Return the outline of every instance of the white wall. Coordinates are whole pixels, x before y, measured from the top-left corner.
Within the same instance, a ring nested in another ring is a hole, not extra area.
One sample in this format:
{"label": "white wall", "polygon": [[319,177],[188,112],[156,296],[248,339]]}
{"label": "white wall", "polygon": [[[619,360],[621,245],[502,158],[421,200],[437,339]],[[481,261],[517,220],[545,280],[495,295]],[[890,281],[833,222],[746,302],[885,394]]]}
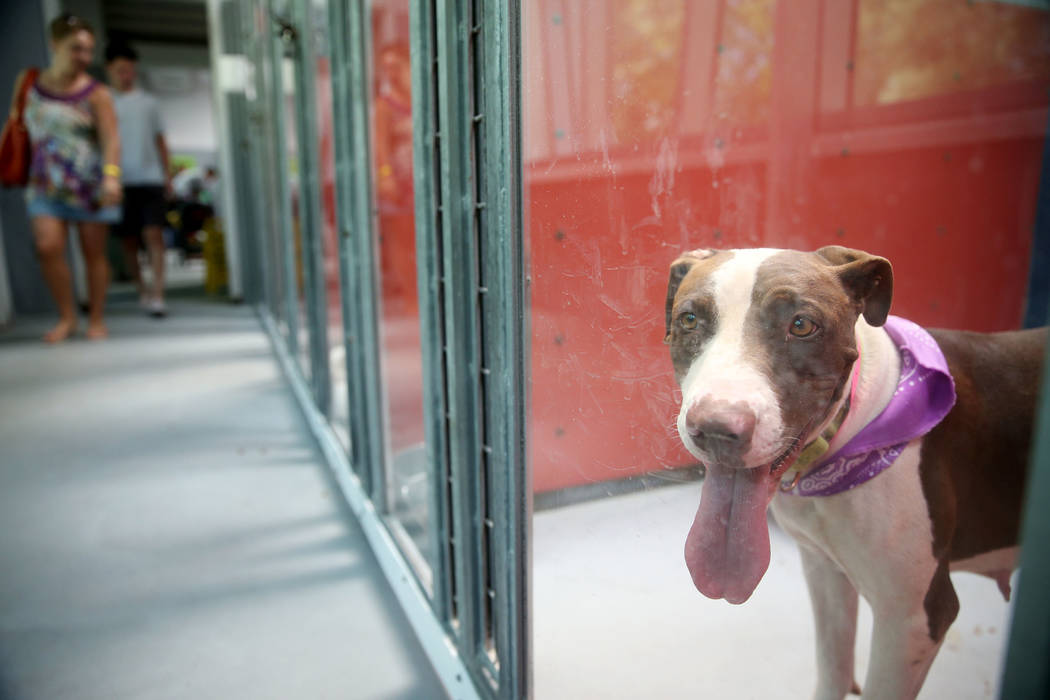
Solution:
{"label": "white wall", "polygon": [[147,64],[143,57],[139,68],[142,86],[156,97],[159,101],[169,149],[174,152],[203,152],[216,153],[217,149],[210,68]]}
{"label": "white wall", "polygon": [[[54,305],[40,274],[29,221],[25,209],[23,189],[5,189],[0,191],[0,243],[3,247],[4,272],[11,294],[15,314],[27,314],[53,312]],[[3,47],[0,51],[0,92],[3,96],[4,116],[18,73],[28,65],[45,66],[48,61],[44,27],[45,13],[55,14],[54,8],[45,8],[43,3],[0,0],[0,35],[3,39]]]}

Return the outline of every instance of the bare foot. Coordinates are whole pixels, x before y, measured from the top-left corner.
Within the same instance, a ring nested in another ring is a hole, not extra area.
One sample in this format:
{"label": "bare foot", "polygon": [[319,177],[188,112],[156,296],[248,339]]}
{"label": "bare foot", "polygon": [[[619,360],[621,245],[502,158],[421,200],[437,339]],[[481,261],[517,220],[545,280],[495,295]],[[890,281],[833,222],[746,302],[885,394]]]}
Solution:
{"label": "bare foot", "polygon": [[76,320],[59,320],[61,321],[43,336],[43,340],[48,343],[53,344],[61,342],[67,339],[75,330],[76,324]]}
{"label": "bare foot", "polygon": [[85,333],[85,337],[89,340],[102,340],[108,338],[108,329],[102,322],[90,323]]}

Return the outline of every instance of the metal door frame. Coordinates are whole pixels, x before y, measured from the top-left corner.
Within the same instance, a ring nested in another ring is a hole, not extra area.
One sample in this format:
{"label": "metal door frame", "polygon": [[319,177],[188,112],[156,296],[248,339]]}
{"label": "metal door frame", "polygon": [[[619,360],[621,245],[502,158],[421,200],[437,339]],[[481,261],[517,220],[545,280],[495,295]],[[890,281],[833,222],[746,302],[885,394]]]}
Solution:
{"label": "metal door frame", "polygon": [[323,258],[323,218],[321,212],[321,181],[318,130],[316,117],[317,99],[313,63],[317,54],[309,0],[290,0],[293,24],[298,36],[293,43],[293,61],[296,85],[294,109],[300,177],[299,181],[300,195],[299,211],[310,349],[311,382],[315,399],[322,413],[328,415],[331,403],[331,381],[327,316],[327,295]]}
{"label": "metal door frame", "polygon": [[[432,595],[428,595],[391,532],[385,513],[387,448],[380,369],[378,265],[371,171],[369,56],[370,27],[367,0],[328,0],[339,254],[352,444],[348,455],[328,423],[329,373],[317,141],[313,75],[309,0],[256,0],[239,16],[249,37],[262,11],[271,35],[250,46],[257,64],[254,132],[269,143],[254,143],[251,156],[272,165],[272,174],[253,173],[246,184],[273,202],[241,200],[277,227],[274,246],[262,245],[258,264],[280,266],[284,280],[264,280],[268,300],[285,310],[289,333],[283,337],[266,305],[259,304],[260,315],[309,424],[399,601],[445,686],[454,697],[516,698],[530,695],[528,574],[531,490],[525,462],[526,346],[520,139],[520,10],[515,4],[410,0],[415,207],[428,469],[433,488],[431,535],[435,553]],[[300,161],[300,216],[306,310],[310,344],[309,383],[298,361],[300,323],[287,151],[280,142],[286,128],[295,128]],[[286,46],[295,66],[295,125],[286,124],[283,61]],[[269,24],[281,9],[283,23]]]}
{"label": "metal door frame", "polygon": [[435,612],[443,622],[484,698],[523,698],[531,694],[529,589],[531,484],[526,463],[526,319],[520,111],[520,7],[515,3],[444,0],[412,0],[410,7],[414,108],[417,250],[422,323],[428,455],[438,477],[432,518],[443,564],[441,580],[435,582]]}
{"label": "metal door frame", "polygon": [[329,0],[329,11],[331,36],[329,44],[333,94],[333,139],[336,152],[336,196],[347,372],[349,388],[351,448],[350,462],[367,496],[384,509],[386,446],[380,363],[378,277],[376,271],[377,252],[375,242],[372,199],[367,67],[364,32],[364,8],[362,2]]}

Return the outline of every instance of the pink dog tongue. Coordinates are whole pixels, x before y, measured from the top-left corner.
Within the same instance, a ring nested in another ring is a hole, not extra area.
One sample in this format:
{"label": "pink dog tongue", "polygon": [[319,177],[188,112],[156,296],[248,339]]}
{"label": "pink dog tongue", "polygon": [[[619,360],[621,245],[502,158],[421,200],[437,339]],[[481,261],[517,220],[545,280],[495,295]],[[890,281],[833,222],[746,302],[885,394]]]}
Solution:
{"label": "pink dog tongue", "polygon": [[768,567],[770,555],[769,537],[766,510],[775,492],[776,485],[768,467],[744,470],[709,467],[703,484],[701,502],[685,543],[685,558],[694,583],[698,590],[709,598],[724,598],[733,605],[743,603],[750,597]]}

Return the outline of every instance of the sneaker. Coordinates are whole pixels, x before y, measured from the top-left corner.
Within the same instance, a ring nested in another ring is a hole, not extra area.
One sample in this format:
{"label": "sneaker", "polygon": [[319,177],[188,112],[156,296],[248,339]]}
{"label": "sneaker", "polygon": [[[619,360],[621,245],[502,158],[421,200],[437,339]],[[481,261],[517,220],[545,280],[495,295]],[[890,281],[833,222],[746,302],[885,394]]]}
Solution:
{"label": "sneaker", "polygon": [[147,305],[147,310],[150,316],[156,318],[161,318],[167,315],[167,309],[163,299],[155,298],[149,301]]}

